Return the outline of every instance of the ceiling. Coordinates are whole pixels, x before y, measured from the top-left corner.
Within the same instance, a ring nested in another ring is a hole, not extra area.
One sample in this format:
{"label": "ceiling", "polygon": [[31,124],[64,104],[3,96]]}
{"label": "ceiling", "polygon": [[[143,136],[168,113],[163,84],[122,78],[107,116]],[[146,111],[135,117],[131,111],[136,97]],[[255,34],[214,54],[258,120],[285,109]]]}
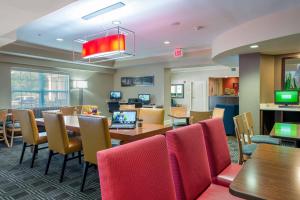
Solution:
{"label": "ceiling", "polygon": [[[243,0],[238,1],[233,0],[152,0],[147,2],[139,0],[122,0],[127,6],[87,21],[81,19],[81,17],[92,12],[121,1],[119,0],[79,0],[75,2],[23,26],[17,30],[17,39],[26,42],[56,48],[67,50],[72,50],[72,41],[87,35],[93,34],[112,27],[112,20],[119,20],[122,22],[121,26],[136,32],[136,57],[133,59],[163,55],[171,55],[174,48],[179,47],[189,51],[210,48],[212,41],[216,36],[233,27],[258,17],[296,6],[300,6],[300,0],[253,0],[249,1]],[[169,40],[172,44],[168,45],[162,44],[165,40]],[[195,26],[204,26],[199,30],[195,30]],[[63,42],[56,41],[57,38],[64,38]],[[177,21],[180,25],[171,25]]]}
{"label": "ceiling", "polygon": [[46,15],[76,0],[28,0],[24,1],[16,0],[0,0],[0,23],[1,27],[0,32],[0,46],[14,41],[16,40],[16,35],[15,33],[16,29],[36,19]]}

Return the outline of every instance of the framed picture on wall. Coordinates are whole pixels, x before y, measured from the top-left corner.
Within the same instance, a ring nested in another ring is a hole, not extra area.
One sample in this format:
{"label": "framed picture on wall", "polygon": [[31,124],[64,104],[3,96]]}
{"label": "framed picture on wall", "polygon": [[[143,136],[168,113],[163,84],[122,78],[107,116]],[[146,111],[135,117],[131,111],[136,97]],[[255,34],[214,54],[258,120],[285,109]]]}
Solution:
{"label": "framed picture on wall", "polygon": [[121,77],[121,86],[124,87],[142,86],[153,86],[154,84],[154,76],[146,76],[142,77]]}
{"label": "framed picture on wall", "polygon": [[171,98],[184,98],[184,84],[172,84],[171,87]]}
{"label": "framed picture on wall", "polygon": [[281,79],[282,85],[282,90],[300,90],[300,59],[297,57],[284,57],[286,58],[282,58],[282,81]]}

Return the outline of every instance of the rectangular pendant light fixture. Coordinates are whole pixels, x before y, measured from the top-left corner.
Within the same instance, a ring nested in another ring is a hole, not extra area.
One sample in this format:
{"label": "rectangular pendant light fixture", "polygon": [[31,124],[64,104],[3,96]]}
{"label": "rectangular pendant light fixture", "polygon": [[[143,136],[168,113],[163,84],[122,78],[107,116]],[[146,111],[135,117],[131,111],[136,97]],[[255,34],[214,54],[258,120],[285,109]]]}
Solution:
{"label": "rectangular pendant light fixture", "polygon": [[98,16],[112,11],[120,8],[125,6],[126,5],[122,2],[117,2],[119,3],[116,3],[107,7],[104,8],[91,13],[82,17],[82,19],[87,20],[91,19]]}
{"label": "rectangular pendant light fixture", "polygon": [[121,53],[125,51],[125,35],[123,34],[114,34],[116,35],[111,35],[104,37],[94,39],[87,42],[82,45],[82,58],[86,59],[91,58],[95,58],[102,57],[115,54]]}

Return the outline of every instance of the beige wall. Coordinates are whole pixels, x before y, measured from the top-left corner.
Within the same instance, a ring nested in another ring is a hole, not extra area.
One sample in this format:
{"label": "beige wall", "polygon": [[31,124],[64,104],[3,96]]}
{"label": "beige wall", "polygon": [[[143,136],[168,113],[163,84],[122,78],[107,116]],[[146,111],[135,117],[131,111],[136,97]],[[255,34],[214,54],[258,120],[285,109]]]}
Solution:
{"label": "beige wall", "polygon": [[[207,87],[208,85],[208,81],[209,77],[226,77],[224,76],[233,77],[238,77],[239,73],[238,69],[235,71],[231,71],[230,67],[219,66],[221,67],[205,67],[204,66],[202,70],[201,67],[197,70],[193,71],[173,71],[171,74],[171,83],[174,84],[185,84],[184,87],[184,91],[185,93],[184,98],[180,99],[176,99],[176,103],[186,105],[188,108],[191,107],[191,86],[192,82],[197,81],[203,81],[207,82]],[[207,94],[207,100],[206,98],[207,106],[207,110],[208,108],[208,91]]]}
{"label": "beige wall", "polygon": [[[127,102],[128,98],[137,98],[138,94],[142,93],[151,94],[151,102],[158,105],[164,105],[164,87],[165,75],[164,68],[161,66],[150,66],[150,65],[146,67],[129,67],[118,69],[114,75],[114,89],[122,91],[123,95],[123,99]],[[121,77],[126,77],[126,76],[130,77],[143,76],[154,76],[154,86],[145,86],[125,87],[121,87]]]}
{"label": "beige wall", "polygon": [[254,121],[254,128],[256,133],[258,133],[260,120],[259,121],[260,114],[259,116],[260,102],[260,63],[261,57],[258,53],[256,54],[245,54],[239,56],[239,72],[240,78],[239,85],[240,89],[239,90],[239,112],[241,113],[248,112],[252,112]]}
{"label": "beige wall", "polygon": [[[122,68],[118,69],[114,75],[114,89],[122,91],[123,95],[123,100],[127,102],[128,98],[137,98],[138,94],[142,93],[151,94],[151,102],[157,105],[162,105],[165,110],[165,123],[170,123],[168,115],[171,105],[171,97],[170,93],[171,81],[171,73],[170,69],[166,69],[162,66],[156,66],[158,65],[153,66],[149,65],[150,66],[130,67]],[[145,86],[125,87],[121,87],[121,77],[126,77],[126,76],[130,77],[149,76],[154,76],[154,86]]]}
{"label": "beige wall", "polygon": [[[107,106],[106,101],[109,97],[109,93],[113,88],[113,71],[106,70],[103,72],[93,71],[89,71],[77,69],[71,69],[70,64],[66,64],[68,68],[63,68],[65,64],[58,62],[50,62],[34,59],[26,59],[15,57],[14,59],[10,56],[8,61],[7,57],[0,56],[0,96],[1,94],[0,103],[0,108],[10,108],[11,104],[11,89],[10,72],[12,68],[23,68],[39,70],[44,71],[62,72],[70,74],[70,80],[88,80],[88,89],[84,89],[84,93],[83,104],[94,104],[99,106],[101,112],[105,115],[109,115]],[[70,89],[70,105],[78,105],[79,101],[78,95],[79,91],[75,89]],[[80,66],[84,69],[86,66]],[[79,68],[78,64],[75,68]],[[69,84],[72,85],[72,82]]]}
{"label": "beige wall", "polygon": [[[171,108],[171,70],[169,69],[164,69],[164,100],[165,116],[165,121],[168,120],[170,120],[170,118],[168,115]],[[171,123],[170,121],[168,122]]]}
{"label": "beige wall", "polygon": [[260,103],[270,103],[274,101],[274,70],[274,65],[275,59],[274,61],[274,56],[268,55],[261,55],[260,62]]}

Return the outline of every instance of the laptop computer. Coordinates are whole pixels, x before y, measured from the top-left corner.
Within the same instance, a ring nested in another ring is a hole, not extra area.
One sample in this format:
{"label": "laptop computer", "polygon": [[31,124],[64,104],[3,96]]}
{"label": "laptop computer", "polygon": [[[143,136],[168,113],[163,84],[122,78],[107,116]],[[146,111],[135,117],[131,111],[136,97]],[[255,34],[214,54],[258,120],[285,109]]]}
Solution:
{"label": "laptop computer", "polygon": [[136,126],[137,112],[135,111],[114,111],[112,115],[112,122],[110,128],[113,129],[134,129]]}

